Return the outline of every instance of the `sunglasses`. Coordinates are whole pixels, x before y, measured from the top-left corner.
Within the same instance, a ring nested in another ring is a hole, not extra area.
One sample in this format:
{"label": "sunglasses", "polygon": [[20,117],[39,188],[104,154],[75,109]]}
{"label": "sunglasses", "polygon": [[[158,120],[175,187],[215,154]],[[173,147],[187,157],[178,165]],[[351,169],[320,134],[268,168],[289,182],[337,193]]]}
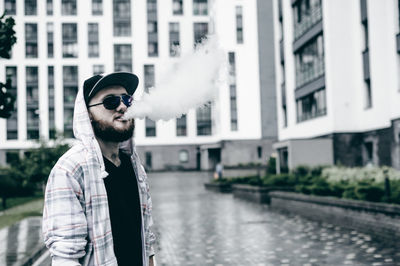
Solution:
{"label": "sunglasses", "polygon": [[128,107],[129,107],[132,105],[133,97],[129,95],[125,94],[119,96],[117,95],[112,95],[105,97],[101,103],[94,104],[87,106],[90,107],[91,107],[99,105],[104,105],[105,108],[109,110],[113,110],[117,108],[120,105],[121,101]]}

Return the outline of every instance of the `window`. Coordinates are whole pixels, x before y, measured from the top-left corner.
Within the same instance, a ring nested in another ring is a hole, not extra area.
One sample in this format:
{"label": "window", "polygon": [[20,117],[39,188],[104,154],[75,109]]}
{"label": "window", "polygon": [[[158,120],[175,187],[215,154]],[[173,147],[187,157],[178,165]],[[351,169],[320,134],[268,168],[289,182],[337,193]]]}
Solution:
{"label": "window", "polygon": [[197,126],[197,135],[200,136],[204,136],[211,135],[212,131],[211,111],[211,106],[207,105],[196,110]]}
{"label": "window", "polygon": [[263,158],[262,157],[262,146],[258,146],[257,149],[258,160],[259,159]]}
{"label": "window", "polygon": [[365,80],[365,109],[373,108],[372,107],[372,96],[370,80],[368,79],[369,80]]}
{"label": "window", "polygon": [[114,71],[121,71],[132,72],[132,49],[130,44],[117,44],[115,45],[114,46]]}
{"label": "window", "polygon": [[67,138],[73,138],[73,132],[72,128],[73,122],[73,112],[76,95],[78,91],[78,66],[63,66],[63,80],[64,102],[64,136]]}
{"label": "window", "polygon": [[[146,93],[149,93],[149,89],[155,85],[155,70],[154,65],[144,65],[144,89]],[[155,137],[156,135],[156,125],[155,121],[151,120],[150,119],[146,117],[145,120],[145,125],[146,137]]]}
{"label": "window", "polygon": [[104,65],[93,65],[93,75],[96,75],[101,74],[105,72],[104,67]]}
{"label": "window", "polygon": [[38,67],[26,67],[26,92],[27,114],[27,139],[39,139],[39,90]]}
{"label": "window", "polygon": [[116,36],[131,36],[131,4],[130,0],[113,0],[113,35]]}
{"label": "window", "polygon": [[6,161],[7,165],[17,165],[20,161],[19,152],[17,151],[7,151],[6,154]]}
{"label": "window", "polygon": [[35,0],[25,0],[25,15],[37,15],[37,1]]}
{"label": "window", "polygon": [[92,15],[102,15],[103,13],[103,4],[102,0],[92,0]]}
{"label": "window", "polygon": [[31,23],[26,23],[25,26],[25,54],[26,58],[37,58],[38,56],[38,39],[37,24]]}
{"label": "window", "polygon": [[173,15],[182,15],[183,13],[183,0],[173,0],[173,4],[172,2],[173,8]]}
{"label": "window", "polygon": [[187,163],[189,160],[189,154],[187,150],[180,150],[179,153],[179,162],[182,163]]}
{"label": "window", "polygon": [[7,16],[8,15],[16,15],[16,0],[5,0],[4,3],[4,10]]}
{"label": "window", "polygon": [[208,31],[208,23],[194,23],[194,44],[195,46],[200,43],[201,43],[203,39],[207,37]]}
{"label": "window", "polygon": [[179,23],[169,23],[169,48],[170,56],[172,57],[176,57],[180,56],[180,38]]}
{"label": "window", "polygon": [[47,57],[50,58],[54,58],[54,26],[52,22],[48,22],[50,23],[47,23]]}
{"label": "window", "polygon": [[[15,108],[11,115],[7,120],[6,124],[7,130],[7,139],[10,140],[14,140],[18,139],[18,108]],[[16,100],[15,99],[14,107],[16,107],[18,93],[17,95],[17,67],[6,67],[6,80],[11,80],[11,87],[8,91]]]}
{"label": "window", "polygon": [[54,82],[54,67],[52,66],[48,66],[48,97],[49,117],[49,135],[50,139],[55,139],[56,137],[55,118],[55,114],[54,109],[55,105]]}
{"label": "window", "polygon": [[323,34],[318,36],[296,52],[295,56],[296,60],[296,88],[300,87],[313,80],[325,74],[324,63],[324,53]]}
{"label": "window", "polygon": [[230,113],[231,119],[230,123],[231,125],[231,131],[237,131],[238,129],[237,107],[236,82],[236,70],[235,57],[235,53],[233,52],[229,52],[228,56],[229,66],[229,77],[230,97]]}
{"label": "window", "polygon": [[145,165],[147,169],[152,169],[152,153],[150,152],[145,152]]}
{"label": "window", "polygon": [[77,28],[77,24],[75,23],[63,23],[62,26],[62,49],[63,57],[66,58],[77,58],[78,56],[78,49]]}
{"label": "window", "polygon": [[241,6],[237,6],[236,9],[236,37],[238,45],[243,43],[243,9]]}
{"label": "window", "polygon": [[153,57],[158,56],[158,32],[157,11],[157,0],[147,0],[147,10],[148,40],[148,56]]}
{"label": "window", "polygon": [[366,20],[362,22],[363,32],[364,48],[364,52],[366,49],[367,51],[369,46],[368,44],[369,40],[368,25],[368,20]]}
{"label": "window", "polygon": [[285,148],[281,148],[276,151],[278,151],[279,161],[280,166],[279,164],[280,173],[288,173],[289,169],[288,154],[288,150],[285,146]]}
{"label": "window", "polygon": [[46,14],[49,15],[53,15],[53,0],[46,0]]}
{"label": "window", "polygon": [[193,15],[207,15],[208,13],[208,5],[207,0],[193,0]]}
{"label": "window", "polygon": [[179,136],[187,136],[187,117],[185,114],[178,118],[176,120],[176,135]]}
{"label": "window", "polygon": [[322,0],[298,0],[293,7],[294,15],[294,26],[295,40],[302,36],[306,32],[316,24],[322,20]]}
{"label": "window", "polygon": [[77,13],[77,7],[76,0],[62,0],[61,7],[61,14],[64,15],[76,15]]}
{"label": "window", "polygon": [[372,141],[368,141],[364,143],[365,157],[364,161],[365,165],[373,164],[374,162],[374,145]]}
{"label": "window", "polygon": [[327,111],[326,106],[326,97],[325,88],[311,93],[301,98],[300,98],[296,101],[297,109],[297,122],[300,122],[325,115],[326,115]]}
{"label": "window", "polygon": [[91,58],[95,57],[99,57],[99,33],[98,24],[96,23],[89,23],[88,26],[88,56]]}

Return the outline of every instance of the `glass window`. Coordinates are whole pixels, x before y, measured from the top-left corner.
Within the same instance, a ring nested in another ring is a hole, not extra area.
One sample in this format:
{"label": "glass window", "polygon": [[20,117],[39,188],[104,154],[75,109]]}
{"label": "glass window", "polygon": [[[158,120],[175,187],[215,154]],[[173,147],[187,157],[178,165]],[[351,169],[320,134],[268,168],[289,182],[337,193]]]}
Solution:
{"label": "glass window", "polygon": [[38,56],[38,39],[37,24],[33,23],[26,23],[25,26],[25,48],[26,48],[25,52],[26,58],[37,58]]}
{"label": "glass window", "polygon": [[208,23],[194,23],[194,43],[195,47],[198,43],[201,43],[203,39],[207,37],[208,31]]}
{"label": "glass window", "polygon": [[113,0],[113,32],[114,36],[131,36],[131,5],[130,0]]}
{"label": "glass window", "polygon": [[179,159],[180,163],[187,163],[189,160],[189,154],[187,150],[180,150],[179,153]]}
{"label": "glass window", "polygon": [[102,15],[103,13],[103,1],[101,0],[92,0],[92,15]]}
{"label": "glass window", "polygon": [[327,111],[326,104],[326,97],[325,88],[313,92],[301,98],[296,101],[297,107],[297,122],[301,122],[304,121],[321,116],[326,115]]}
{"label": "glass window", "polygon": [[[149,93],[149,88],[154,87],[155,83],[155,70],[154,65],[144,65],[144,86],[145,92]],[[155,121],[145,118],[145,125],[146,137],[155,137],[156,135],[156,125]]]}
{"label": "glass window", "polygon": [[56,137],[55,119],[55,115],[54,108],[55,104],[54,81],[54,67],[52,66],[48,66],[48,97],[49,117],[49,135],[50,139],[55,139]]}
{"label": "glass window", "polygon": [[73,116],[74,104],[75,100],[78,90],[78,66],[63,66],[63,79],[64,113],[64,136],[67,138],[73,138],[73,132],[72,128],[73,122]]}
{"label": "glass window", "polygon": [[243,43],[243,9],[241,6],[237,6],[236,9],[236,37],[238,45]]}
{"label": "glass window", "polygon": [[39,86],[38,71],[38,67],[26,67],[26,92],[27,114],[27,139],[39,139]]}
{"label": "glass window", "polygon": [[63,57],[66,58],[77,58],[78,56],[78,49],[77,24],[75,23],[63,23],[62,26],[62,47]]}
{"label": "glass window", "polygon": [[8,92],[15,98],[14,109],[14,110],[11,114],[11,115],[7,120],[6,126],[7,128],[7,139],[10,140],[14,140],[18,139],[18,108],[16,108],[17,102],[17,67],[6,67],[6,80],[11,80],[11,88],[9,88]]}
{"label": "glass window", "polygon": [[25,5],[25,15],[37,15],[37,1],[35,0],[26,0],[24,1]]}
{"label": "glass window", "polygon": [[99,33],[98,24],[96,23],[89,23],[88,26],[88,56],[91,58],[95,57],[99,57]]}
{"label": "glass window", "polygon": [[185,114],[178,118],[176,120],[176,135],[179,136],[187,136],[187,117]]}
{"label": "glass window", "polygon": [[237,131],[238,129],[237,105],[237,95],[236,90],[237,92],[236,81],[236,72],[235,53],[233,52],[229,52],[228,54],[229,70],[229,77],[230,97],[230,110],[231,122],[231,131]]}
{"label": "glass window", "polygon": [[130,44],[117,44],[115,45],[114,46],[114,71],[121,71],[132,72],[132,48]]}
{"label": "glass window", "polygon": [[212,133],[212,129],[211,110],[211,106],[207,105],[196,110],[197,126],[197,134],[198,136],[202,136],[211,135]]}
{"label": "glass window", "polygon": [[206,0],[193,0],[193,15],[207,15],[208,13],[208,1]]}
{"label": "glass window", "polygon": [[300,37],[314,25],[322,20],[322,0],[298,0],[293,7],[295,25],[295,39],[298,39]]}
{"label": "glass window", "polygon": [[158,32],[157,11],[157,0],[147,0],[147,21],[148,29],[147,27],[148,33],[148,56],[152,57],[157,56],[158,56]]}
{"label": "glass window", "polygon": [[156,123],[152,120],[150,120],[150,119],[146,117],[145,120],[145,125],[146,137],[155,137],[156,135]]}
{"label": "glass window", "polygon": [[8,15],[16,15],[16,0],[5,0],[4,3],[4,10],[7,16]]}
{"label": "glass window", "polygon": [[175,57],[180,56],[180,38],[179,23],[169,23],[169,49],[170,55],[171,57]]}
{"label": "glass window", "polygon": [[325,73],[324,64],[324,54],[323,35],[319,35],[314,39],[297,51],[295,55],[296,61],[296,87],[300,87],[309,82],[321,76]]}
{"label": "glass window", "polygon": [[172,7],[173,5],[173,15],[182,15],[183,13],[183,0],[173,0]]}
{"label": "glass window", "polygon": [[365,80],[365,108],[367,109],[372,108],[372,96],[371,85],[370,80]]}
{"label": "glass window", "polygon": [[49,15],[53,15],[53,0],[46,0],[46,14]]}
{"label": "glass window", "polygon": [[93,65],[93,75],[96,75],[101,74],[105,72],[104,67],[104,65]]}
{"label": "glass window", "polygon": [[77,13],[77,7],[76,0],[62,0],[61,7],[61,14],[64,15],[76,15]]}
{"label": "glass window", "polygon": [[54,26],[52,22],[48,22],[50,23],[47,23],[47,54],[48,58],[53,58],[54,56]]}

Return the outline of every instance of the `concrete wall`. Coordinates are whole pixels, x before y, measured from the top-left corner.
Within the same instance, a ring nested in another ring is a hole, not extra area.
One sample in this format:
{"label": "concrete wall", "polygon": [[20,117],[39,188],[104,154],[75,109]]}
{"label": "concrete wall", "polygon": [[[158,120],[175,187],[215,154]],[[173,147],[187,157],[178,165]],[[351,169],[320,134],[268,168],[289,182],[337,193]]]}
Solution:
{"label": "concrete wall", "polygon": [[258,31],[259,60],[260,82],[261,119],[261,132],[263,138],[277,138],[276,99],[275,77],[274,62],[274,35],[272,9],[272,1],[258,0],[257,5]]}
{"label": "concrete wall", "polygon": [[351,200],[346,200],[328,197],[324,197],[310,196],[296,193],[284,192],[270,192],[271,203],[271,208],[279,210],[286,211],[300,215],[310,219],[329,223],[353,229],[373,235],[385,241],[389,241],[398,242],[400,235],[400,206],[388,204],[366,202]]}

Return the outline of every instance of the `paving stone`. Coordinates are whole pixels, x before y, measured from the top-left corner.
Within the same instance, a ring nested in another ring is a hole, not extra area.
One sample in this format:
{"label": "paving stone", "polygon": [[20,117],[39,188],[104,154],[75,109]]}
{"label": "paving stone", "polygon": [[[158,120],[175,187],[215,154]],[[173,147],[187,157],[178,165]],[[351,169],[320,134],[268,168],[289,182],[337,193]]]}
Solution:
{"label": "paving stone", "polygon": [[[332,224],[310,221],[298,216],[271,211],[268,206],[248,202],[235,198],[230,194],[216,193],[205,190],[203,184],[209,181],[211,177],[209,173],[188,173],[150,173],[149,178],[153,204],[154,228],[158,239],[156,249],[159,265],[211,265],[215,266],[228,265],[347,265],[400,265],[399,247],[395,247],[376,240],[367,234],[361,233],[355,230],[348,230]],[[181,261],[182,256],[186,258]]]}

